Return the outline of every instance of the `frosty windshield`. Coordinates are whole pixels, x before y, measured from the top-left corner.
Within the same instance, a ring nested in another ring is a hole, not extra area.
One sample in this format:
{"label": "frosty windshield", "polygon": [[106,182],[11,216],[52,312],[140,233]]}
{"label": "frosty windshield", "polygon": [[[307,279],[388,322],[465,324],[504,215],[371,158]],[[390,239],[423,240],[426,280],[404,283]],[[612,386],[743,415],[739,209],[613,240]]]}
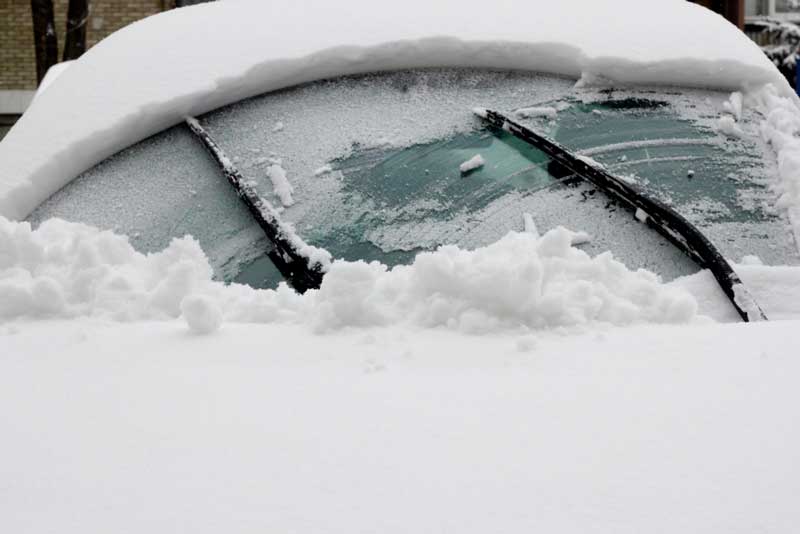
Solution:
{"label": "frosty windshield", "polygon": [[[571,80],[517,72],[430,70],[351,77],[315,83],[247,100],[201,117],[204,126],[258,191],[282,210],[284,216],[309,243],[328,249],[336,258],[378,260],[390,266],[410,261],[416,252],[447,244],[475,247],[492,243],[511,230],[522,230],[526,213],[542,231],[560,225],[590,232],[592,240],[582,245],[590,254],[610,250],[631,267],[645,267],[670,279],[697,269],[658,235],[642,231],[640,224],[591,187],[561,178],[544,155],[508,136],[487,131],[469,112],[475,105],[491,105],[587,157],[591,157],[673,205],[699,227],[732,259],[753,252],[769,263],[797,263],[796,251],[782,218],[765,207],[774,199],[766,185],[775,171],[774,161],[746,114],[735,131],[720,131],[716,125],[729,95],[711,92],[662,90],[613,91],[575,88]],[[281,278],[264,255],[267,246],[263,237],[201,146],[179,126],[126,150],[89,171],[33,213],[33,221],[56,215],[126,232],[140,250],[159,250],[173,237],[190,233],[200,240],[219,278],[264,287],[274,286]],[[463,173],[460,165],[470,161],[482,161]]]}

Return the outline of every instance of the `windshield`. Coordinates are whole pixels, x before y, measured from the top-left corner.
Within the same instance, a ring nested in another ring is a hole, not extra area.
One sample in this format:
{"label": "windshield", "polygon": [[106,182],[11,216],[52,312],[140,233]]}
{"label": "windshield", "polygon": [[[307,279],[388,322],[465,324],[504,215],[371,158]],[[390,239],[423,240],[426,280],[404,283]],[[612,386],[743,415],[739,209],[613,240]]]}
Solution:
{"label": "windshield", "polygon": [[[581,246],[591,254],[609,250],[631,267],[644,267],[670,279],[698,268],[659,235],[644,230],[636,220],[588,184],[563,178],[544,154],[506,134],[488,131],[469,111],[476,106],[493,106],[533,129],[601,163],[671,205],[699,227],[731,260],[754,253],[767,263],[797,263],[797,252],[782,216],[769,208],[775,198],[768,186],[775,172],[775,160],[756,134],[756,121],[746,114],[739,123],[739,133],[722,134],[716,126],[728,95],[698,91],[603,91],[575,88],[572,80],[514,72],[435,70],[368,75],[315,83],[254,98],[200,117],[200,122],[255,188],[275,205],[308,243],[328,249],[335,258],[378,260],[388,265],[411,262],[416,252],[451,243],[470,248],[494,242],[511,230],[522,231],[526,212],[542,231],[561,225],[591,233],[591,240]],[[265,254],[269,246],[204,149],[181,125],[126,150],[83,175],[32,214],[33,221],[56,215],[131,234],[134,245],[144,250],[162,249],[170,238],[189,233],[198,238],[221,279],[270,288],[282,278]],[[484,165],[462,174],[460,165],[480,155]]]}

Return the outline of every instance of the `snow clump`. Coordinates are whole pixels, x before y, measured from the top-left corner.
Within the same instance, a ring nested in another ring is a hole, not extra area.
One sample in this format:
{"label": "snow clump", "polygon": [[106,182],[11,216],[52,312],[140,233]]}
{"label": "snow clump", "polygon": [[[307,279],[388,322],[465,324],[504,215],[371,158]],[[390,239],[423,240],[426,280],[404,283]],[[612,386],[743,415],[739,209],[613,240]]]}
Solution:
{"label": "snow clump", "polygon": [[459,167],[461,173],[466,174],[482,167],[485,165],[485,160],[479,153],[470,159],[462,163]]}
{"label": "snow clump", "polygon": [[198,243],[190,237],[174,239],[164,251],[151,254],[141,254],[132,247],[126,237],[85,225],[56,219],[47,220],[34,231],[28,222],[12,222],[0,216],[0,320],[22,317],[57,317],[98,316],[123,321],[176,318],[181,314],[180,304],[187,295],[211,285],[212,270]]}
{"label": "snow clump", "polygon": [[741,120],[743,111],[743,94],[738,91],[732,93],[728,101],[724,102],[723,105],[724,110],[729,113],[734,117],[737,122]]}
{"label": "snow clump", "polygon": [[218,304],[215,300],[203,295],[189,295],[182,300],[180,306],[182,314],[190,329],[197,334],[209,334],[214,332],[220,328],[223,319],[222,312]]}
{"label": "snow clump", "polygon": [[271,181],[273,186],[273,190],[280,200],[283,206],[287,207],[294,204],[293,196],[294,190],[287,178],[287,174],[284,168],[278,163],[274,163],[266,169],[266,174]]}
{"label": "snow clump", "polygon": [[516,110],[515,113],[519,118],[542,118],[553,119],[557,118],[557,109],[550,107],[530,107],[526,108],[521,108]]}
{"label": "snow clump", "polygon": [[726,115],[718,119],[716,126],[719,132],[731,138],[740,138],[744,136],[744,133],[736,123],[735,119],[732,116]]}

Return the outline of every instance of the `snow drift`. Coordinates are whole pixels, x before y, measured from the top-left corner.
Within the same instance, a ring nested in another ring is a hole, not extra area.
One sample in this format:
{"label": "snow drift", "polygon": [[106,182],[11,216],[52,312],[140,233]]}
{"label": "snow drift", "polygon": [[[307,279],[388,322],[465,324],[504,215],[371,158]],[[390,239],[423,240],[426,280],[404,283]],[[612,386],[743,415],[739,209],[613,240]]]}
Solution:
{"label": "snow drift", "polygon": [[194,330],[205,333],[218,328],[222,315],[228,320],[244,322],[292,322],[306,324],[320,332],[355,326],[378,326],[405,323],[423,327],[444,327],[470,333],[480,333],[520,327],[543,328],[602,322],[622,325],[640,322],[659,323],[685,323],[696,317],[697,303],[686,291],[662,285],[654,273],[629,270],[606,252],[593,258],[572,246],[574,233],[559,227],[541,236],[529,233],[511,233],[491,246],[469,251],[447,245],[434,252],[419,254],[412,265],[389,268],[376,262],[333,262],[320,290],[298,295],[284,284],[276,290],[257,290],[241,285],[226,285],[212,280],[212,271],[198,243],[189,237],[174,240],[163,252],[145,255],[133,250],[126,237],[80,224],[51,219],[33,231],[28,223],[16,223],[0,217],[0,318],[93,316],[125,321],[185,317]]}
{"label": "snow drift", "polygon": [[210,3],[172,11],[140,21],[110,36],[67,69],[44,91],[0,145],[0,215],[23,220],[32,209],[87,168],[122,149],[177,122],[253,95],[328,77],[372,71],[433,67],[467,67],[530,70],[564,75],[586,83],[607,80],[620,84],[661,84],[710,87],[730,90],[751,88],[772,82],[787,96],[791,88],[757,46],[721,17],[684,0],[610,0],[602,2],[555,2],[548,0],[511,0],[489,4],[476,0],[410,0],[405,2],[323,1],[268,2],[240,0]]}

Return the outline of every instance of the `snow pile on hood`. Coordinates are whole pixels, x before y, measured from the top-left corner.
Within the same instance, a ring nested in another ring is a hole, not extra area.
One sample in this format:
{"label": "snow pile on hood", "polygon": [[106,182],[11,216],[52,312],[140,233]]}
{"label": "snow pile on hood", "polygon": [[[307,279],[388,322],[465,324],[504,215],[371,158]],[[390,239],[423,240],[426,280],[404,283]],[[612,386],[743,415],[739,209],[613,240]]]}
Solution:
{"label": "snow pile on hood", "polygon": [[540,71],[568,76],[585,83],[607,80],[620,84],[665,84],[729,89],[752,88],[771,81],[788,96],[789,85],[754,43],[718,15],[684,0],[615,0],[593,1],[511,0],[489,3],[479,0],[409,0],[398,2],[305,0],[290,2],[251,0],[228,0],[167,12],[130,25],[91,49],[38,96],[32,106],[0,144],[0,215],[15,219],[25,218],[36,206],[83,171],[116,152],[191,115],[197,115],[250,96],[328,77],[372,71],[433,67],[472,67]]}
{"label": "snow pile on hood", "polygon": [[168,248],[159,253],[144,255],[135,251],[126,237],[84,225],[53,219],[44,223],[35,231],[26,223],[16,223],[0,217],[0,318],[99,316],[125,321],[143,319],[162,319],[180,316],[180,304],[183,297],[211,281],[212,271],[203,252],[193,238],[175,239]]}
{"label": "snow pile on hood", "polygon": [[660,283],[656,275],[643,270],[632,272],[606,252],[593,258],[572,246],[574,233],[559,227],[538,238],[533,234],[512,232],[494,244],[470,252],[449,244],[433,252],[419,254],[412,265],[396,267],[390,271],[378,262],[334,263],[318,293],[314,295],[313,320],[317,330],[353,325],[385,325],[406,321],[427,327],[445,326],[471,333],[479,333],[520,326],[539,328],[577,325],[598,321],[621,325],[637,322],[681,323],[690,321],[696,314],[697,304],[688,293],[668,288]]}
{"label": "snow pile on hood", "polygon": [[320,290],[299,295],[283,284],[278,290],[256,290],[244,285],[227,285],[211,280],[212,271],[199,245],[190,237],[175,240],[162,252],[146,255],[133,250],[126,237],[84,225],[51,219],[33,231],[28,223],[16,223],[0,217],[0,318],[96,316],[124,321],[175,318],[183,314],[194,330],[208,333],[219,326],[220,319],[245,322],[291,322],[307,324],[320,333],[352,326],[378,326],[403,323],[424,327],[445,327],[471,333],[481,333],[521,327],[538,329],[601,322],[623,325],[640,322],[685,323],[696,317],[697,303],[686,291],[662,285],[654,274],[640,270],[633,273],[607,253],[593,258],[572,246],[574,233],[559,227],[540,237],[526,233],[511,233],[491,246],[468,252],[452,245],[418,255],[413,265],[389,269],[378,263],[334,261]]}

